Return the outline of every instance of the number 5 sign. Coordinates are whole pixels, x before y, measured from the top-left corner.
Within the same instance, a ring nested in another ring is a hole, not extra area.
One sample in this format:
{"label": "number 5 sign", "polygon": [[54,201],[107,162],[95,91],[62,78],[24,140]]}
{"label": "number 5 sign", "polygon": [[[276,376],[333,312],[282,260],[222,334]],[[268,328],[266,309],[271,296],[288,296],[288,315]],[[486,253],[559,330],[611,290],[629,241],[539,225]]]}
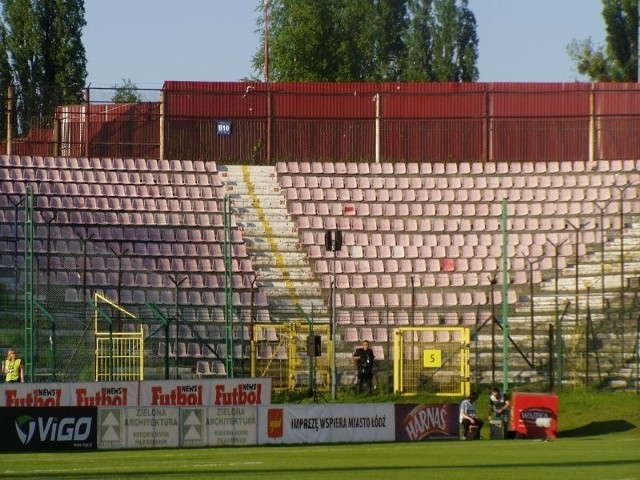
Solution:
{"label": "number 5 sign", "polygon": [[423,368],[437,368],[441,367],[442,362],[441,357],[441,350],[431,349],[427,349],[423,351]]}

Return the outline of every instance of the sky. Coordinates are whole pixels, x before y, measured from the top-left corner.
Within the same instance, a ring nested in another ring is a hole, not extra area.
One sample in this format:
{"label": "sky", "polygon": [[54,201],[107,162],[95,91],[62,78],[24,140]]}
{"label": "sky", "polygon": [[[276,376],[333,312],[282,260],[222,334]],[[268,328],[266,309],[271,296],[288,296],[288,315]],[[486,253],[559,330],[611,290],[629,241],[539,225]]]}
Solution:
{"label": "sky", "polygon": [[[160,89],[165,80],[222,81],[239,81],[252,75],[251,58],[261,47],[256,22],[261,13],[255,9],[262,4],[262,0],[85,0],[87,24],[82,34],[88,62],[88,82],[93,87],[109,87],[122,83],[122,79],[131,79],[139,88]],[[595,44],[604,44],[605,29],[601,14],[602,0],[469,0],[469,6],[476,17],[479,40],[479,82],[571,82],[586,79],[578,75],[566,51],[566,45],[574,39],[582,40],[591,37]]]}

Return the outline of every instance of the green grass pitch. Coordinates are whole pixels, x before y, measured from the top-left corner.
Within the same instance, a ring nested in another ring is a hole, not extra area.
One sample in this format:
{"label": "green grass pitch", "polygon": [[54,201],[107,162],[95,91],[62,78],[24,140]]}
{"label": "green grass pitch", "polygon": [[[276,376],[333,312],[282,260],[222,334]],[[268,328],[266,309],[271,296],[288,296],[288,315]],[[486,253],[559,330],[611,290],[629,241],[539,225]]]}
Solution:
{"label": "green grass pitch", "polygon": [[123,451],[107,451],[76,453],[41,453],[1,454],[0,459],[0,478],[45,479],[67,478],[72,479],[189,479],[205,478],[228,479],[367,479],[371,480],[415,478],[450,479],[468,478],[477,480],[503,478],[523,480],[555,479],[570,480],[623,480],[640,479],[640,440],[637,435],[619,434],[562,439],[550,441],[523,440],[362,444],[246,447]]}
{"label": "green grass pitch", "polygon": [[244,480],[259,479],[398,480],[409,479],[454,480],[463,479],[486,480],[640,480],[640,397],[631,393],[607,393],[588,391],[564,392],[560,397],[559,438],[551,441],[523,440],[438,441],[415,443],[388,443],[206,448],[190,449],[127,450],[39,453],[14,453],[0,452],[0,478],[15,479],[233,479]]}

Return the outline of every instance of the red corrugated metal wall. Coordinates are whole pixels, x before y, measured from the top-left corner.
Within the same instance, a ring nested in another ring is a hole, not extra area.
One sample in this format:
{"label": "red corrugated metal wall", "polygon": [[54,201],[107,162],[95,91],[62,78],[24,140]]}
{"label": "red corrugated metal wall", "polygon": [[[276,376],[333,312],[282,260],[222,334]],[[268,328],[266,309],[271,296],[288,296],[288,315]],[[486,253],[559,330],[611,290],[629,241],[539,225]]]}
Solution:
{"label": "red corrugated metal wall", "polygon": [[[527,83],[274,83],[165,82],[166,127],[165,139],[168,153],[176,157],[242,161],[249,158],[259,163],[280,160],[324,160],[375,161],[376,141],[380,142],[380,160],[403,161],[539,161],[588,159],[591,145],[595,145],[596,158],[635,158],[640,156],[640,141],[636,134],[640,121],[640,88],[634,84],[614,85]],[[233,134],[227,138],[215,135],[215,120],[227,120],[233,122]]]}
{"label": "red corrugated metal wall", "polygon": [[638,84],[595,84],[594,89],[594,110],[596,121],[595,129],[598,140],[596,147],[597,155],[603,158],[625,159],[638,158],[640,150],[640,97]]}
{"label": "red corrugated metal wall", "polygon": [[[465,161],[554,161],[598,159],[640,159],[640,88],[639,84],[457,83],[311,83],[173,82],[165,82],[161,103],[113,104],[92,103],[86,116],[86,105],[58,107],[52,128],[33,129],[27,137],[12,140],[13,153],[39,155],[130,157],[158,157],[213,160],[222,162],[266,164],[281,160],[454,162]],[[230,135],[219,135],[218,121],[231,122]]]}
{"label": "red corrugated metal wall", "polygon": [[523,86],[504,84],[491,92],[488,114],[491,119],[492,159],[498,161],[535,161],[539,159],[560,160],[583,160],[589,157],[589,93],[587,84],[534,84]]}

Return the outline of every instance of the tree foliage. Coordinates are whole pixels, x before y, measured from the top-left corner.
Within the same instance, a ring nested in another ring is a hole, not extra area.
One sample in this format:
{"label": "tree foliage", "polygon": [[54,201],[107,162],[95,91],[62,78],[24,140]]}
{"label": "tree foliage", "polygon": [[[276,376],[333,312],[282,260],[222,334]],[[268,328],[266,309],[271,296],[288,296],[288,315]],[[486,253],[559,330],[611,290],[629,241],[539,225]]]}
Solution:
{"label": "tree foliage", "polygon": [[19,129],[25,131],[32,118],[50,115],[58,104],[77,103],[82,100],[84,87],[87,74],[85,50],[81,39],[82,29],[86,24],[85,17],[84,0],[1,0],[2,14],[0,21],[0,40],[5,57],[0,57],[0,83],[8,81],[14,85],[16,108]]}
{"label": "tree foliage", "polygon": [[602,13],[606,30],[605,45],[594,45],[591,38],[584,40],[573,40],[567,47],[568,54],[574,62],[578,73],[586,76],[592,81],[638,82],[638,0],[602,0],[603,6]]}
{"label": "tree foliage", "polygon": [[131,79],[122,78],[122,83],[118,85],[113,85],[112,87],[115,91],[115,92],[111,100],[115,103],[136,103],[141,101],[142,99],[137,86]]}
{"label": "tree foliage", "polygon": [[[268,0],[268,26],[270,81],[472,81],[477,79],[478,41],[475,18],[468,6],[468,0]],[[264,52],[261,47],[253,60],[255,71],[261,71],[264,64]],[[264,20],[261,14],[258,23],[264,36]]]}

